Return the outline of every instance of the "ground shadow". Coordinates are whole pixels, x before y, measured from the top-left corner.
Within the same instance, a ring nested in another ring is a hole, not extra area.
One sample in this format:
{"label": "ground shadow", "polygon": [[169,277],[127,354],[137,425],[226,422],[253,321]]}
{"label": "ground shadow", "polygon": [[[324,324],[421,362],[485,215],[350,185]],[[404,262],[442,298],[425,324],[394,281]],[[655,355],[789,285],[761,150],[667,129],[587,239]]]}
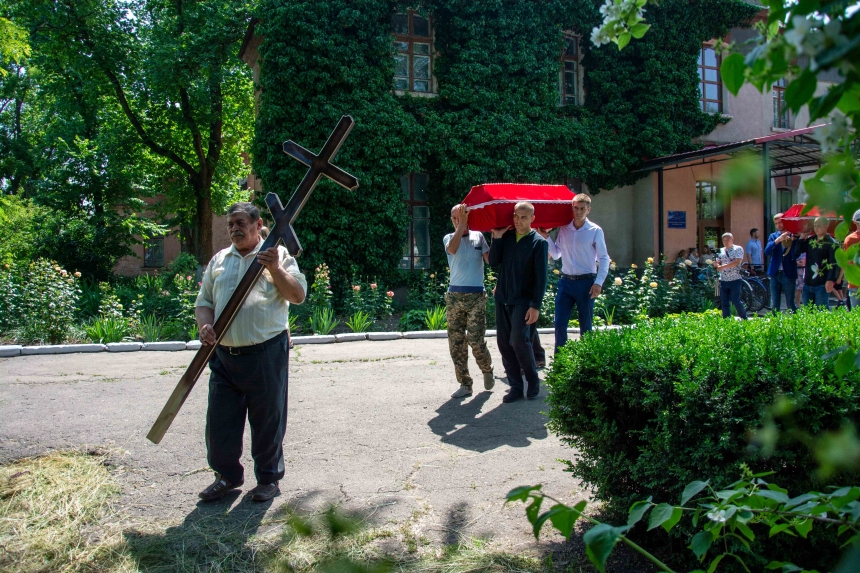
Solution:
{"label": "ground shadow", "polygon": [[544,387],[538,399],[532,400],[522,400],[509,404],[500,404],[492,410],[482,413],[482,408],[491,396],[490,392],[482,392],[469,399],[452,399],[444,403],[436,410],[437,416],[429,421],[428,425],[433,432],[442,437],[441,442],[477,452],[485,452],[506,445],[513,447],[525,447],[535,440],[545,439],[548,435],[546,427],[546,416],[542,413],[546,391]]}
{"label": "ground shadow", "polygon": [[196,507],[184,520],[182,524],[166,529],[162,534],[133,529],[124,531],[127,553],[134,560],[141,571],[219,570],[232,571],[246,570],[255,560],[254,552],[247,543],[251,536],[255,535],[273,501],[253,502],[248,494],[235,490],[225,495],[221,500],[210,502],[199,502]]}

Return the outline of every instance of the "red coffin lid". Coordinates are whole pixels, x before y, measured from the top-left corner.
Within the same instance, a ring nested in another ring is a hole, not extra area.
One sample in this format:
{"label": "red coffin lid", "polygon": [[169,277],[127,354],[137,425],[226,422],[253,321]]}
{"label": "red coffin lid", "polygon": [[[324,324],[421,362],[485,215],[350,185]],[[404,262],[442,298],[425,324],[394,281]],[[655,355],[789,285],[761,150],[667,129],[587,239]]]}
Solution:
{"label": "red coffin lid", "polygon": [[571,202],[575,194],[565,185],[551,185],[504,183],[489,183],[473,187],[463,201],[469,208],[469,228],[474,231],[486,232],[492,229],[512,225],[514,206],[518,201],[529,201],[535,206],[535,218],[531,227],[552,228],[568,225],[573,219]]}
{"label": "red coffin lid", "polygon": [[[813,207],[804,215],[801,214],[806,204],[795,204],[784,212],[781,219],[786,230],[793,234],[799,234],[803,231],[807,221],[811,222],[821,214],[817,207]],[[832,212],[827,212],[823,214],[832,220],[828,229],[828,233],[833,234],[841,218],[837,219],[836,213]]]}

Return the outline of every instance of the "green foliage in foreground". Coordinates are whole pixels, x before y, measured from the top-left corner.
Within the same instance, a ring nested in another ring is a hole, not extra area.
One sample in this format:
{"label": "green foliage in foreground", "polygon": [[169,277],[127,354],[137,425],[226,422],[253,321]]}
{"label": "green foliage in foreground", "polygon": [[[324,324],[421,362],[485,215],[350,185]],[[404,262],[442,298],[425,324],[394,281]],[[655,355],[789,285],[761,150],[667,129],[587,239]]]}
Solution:
{"label": "green foliage in foreground", "polygon": [[[688,483],[680,497],[680,505],[653,502],[651,496],[630,506],[626,526],[613,526],[582,515],[588,502],[582,501],[571,508],[542,493],[541,486],[527,486],[514,489],[507,496],[508,501],[521,501],[528,504],[526,512],[536,538],[547,521],[567,538],[571,536],[576,521],[583,517],[595,524],[583,537],[588,557],[601,573],[605,572],[606,561],[618,542],[623,542],[655,564],[659,570],[674,573],[668,565],[629,539],[626,534],[639,523],[646,523],[649,532],[658,528],[671,532],[681,521],[689,519],[694,527],[702,529],[691,538],[688,548],[698,562],[710,572],[727,570],[730,564],[750,571],[747,565],[755,566],[756,556],[752,543],[777,536],[800,538],[796,543],[804,545],[814,526],[827,529],[827,534],[850,548],[837,567],[835,573],[854,573],[860,565],[860,487],[831,488],[827,493],[811,492],[791,498],[786,489],[762,479],[768,474],[749,475],[749,471],[742,479],[719,491],[703,480]],[[763,569],[792,573],[817,573],[812,564],[804,568],[789,562],[772,560]],[[836,562],[835,555],[819,556],[817,563]],[[545,499],[556,502],[547,512],[539,512]],[[692,573],[704,573],[704,569],[697,569]]]}
{"label": "green foliage in foreground", "polygon": [[802,311],[795,315],[782,315],[747,321],[724,320],[716,317],[684,316],[641,322],[634,328],[593,333],[559,351],[548,376],[550,428],[579,453],[568,469],[592,488],[596,498],[606,502],[609,517],[624,515],[631,504],[650,495],[656,503],[671,502],[681,494],[685,483],[709,477],[714,488],[723,489],[736,480],[741,462],[753,463],[757,471],[778,471],[780,484],[792,492],[804,492],[824,487],[809,471],[816,461],[813,453],[798,443],[778,444],[769,458],[760,460],[756,448],[747,446],[747,432],[758,425],[764,410],[779,393],[801,405],[795,416],[797,424],[814,433],[838,429],[846,423],[857,423],[860,394],[860,371],[851,371],[841,377],[836,374],[833,360],[821,358],[832,348],[860,336],[860,313]]}

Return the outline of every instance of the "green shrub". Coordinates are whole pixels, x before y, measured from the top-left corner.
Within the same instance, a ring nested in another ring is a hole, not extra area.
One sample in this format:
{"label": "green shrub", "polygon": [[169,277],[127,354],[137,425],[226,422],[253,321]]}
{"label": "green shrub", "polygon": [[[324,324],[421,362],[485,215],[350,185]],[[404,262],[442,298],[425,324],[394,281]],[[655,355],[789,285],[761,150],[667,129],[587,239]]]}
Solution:
{"label": "green shrub", "polygon": [[443,330],[447,329],[446,310],[444,306],[437,306],[432,309],[425,310],[425,325],[428,330]]}
{"label": "green shrub", "polygon": [[332,307],[315,308],[311,317],[310,326],[314,334],[323,335],[327,335],[338,326],[339,322],[335,317]]}
{"label": "green shrub", "polygon": [[16,339],[25,343],[45,343],[56,344],[64,342],[70,332],[75,316],[76,303],[80,291],[78,285],[79,273],[69,273],[54,262],[44,259],[39,259],[26,265],[8,265],[0,274],[0,285],[5,289],[3,295],[4,300],[0,307],[0,327],[7,331],[14,331]]}
{"label": "green shrub", "polygon": [[106,344],[120,342],[129,334],[129,323],[124,317],[104,316],[94,320],[90,325],[85,327],[85,332],[92,342],[97,343]]}
{"label": "green shrub", "polygon": [[367,313],[363,311],[358,311],[346,322],[346,326],[352,331],[357,333],[362,332],[367,332],[370,328],[373,322]]}
{"label": "green shrub", "polygon": [[160,339],[163,326],[162,321],[153,315],[144,315],[137,323],[137,335],[145,342],[156,342]]}
{"label": "green shrub", "polygon": [[405,312],[401,317],[398,323],[398,330],[402,332],[424,330],[425,328],[426,310],[414,309]]}
{"label": "green shrub", "polygon": [[809,476],[814,463],[810,453],[800,444],[780,444],[771,457],[764,459],[747,445],[746,432],[758,425],[764,409],[781,393],[801,404],[796,422],[814,433],[859,421],[860,371],[855,370],[840,378],[834,374],[833,361],[821,359],[830,350],[860,337],[860,313],[802,311],[795,315],[782,315],[746,321],[687,315],[641,322],[634,328],[592,333],[558,351],[548,378],[550,428],[577,452],[568,469],[592,489],[613,519],[625,515],[630,504],[652,494],[655,502],[675,502],[687,482],[709,478],[717,490],[735,481],[742,463],[747,463],[756,471],[779,471],[780,484],[792,492],[812,491],[823,486]]}

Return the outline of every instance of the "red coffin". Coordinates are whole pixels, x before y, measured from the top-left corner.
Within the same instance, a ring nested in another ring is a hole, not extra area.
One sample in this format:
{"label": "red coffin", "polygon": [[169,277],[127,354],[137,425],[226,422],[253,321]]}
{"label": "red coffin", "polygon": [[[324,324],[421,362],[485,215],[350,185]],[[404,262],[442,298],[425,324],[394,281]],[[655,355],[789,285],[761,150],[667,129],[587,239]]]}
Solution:
{"label": "red coffin", "polygon": [[520,201],[529,201],[535,206],[535,218],[531,226],[550,229],[569,224],[573,219],[571,202],[575,194],[564,185],[550,185],[503,183],[490,183],[473,187],[463,201],[469,208],[469,228],[474,231],[487,232],[494,228],[505,227],[513,224],[514,205]]}
{"label": "red coffin", "polygon": [[[809,225],[809,232],[812,232],[811,224],[814,219],[821,215],[817,207],[813,207],[804,215],[801,214],[806,204],[795,204],[785,211],[781,219],[786,230],[793,234],[799,234],[803,232],[805,226]],[[828,229],[828,233],[833,234],[836,227],[841,219],[841,217],[837,219],[837,215],[832,212],[827,212],[823,214],[832,220]]]}

